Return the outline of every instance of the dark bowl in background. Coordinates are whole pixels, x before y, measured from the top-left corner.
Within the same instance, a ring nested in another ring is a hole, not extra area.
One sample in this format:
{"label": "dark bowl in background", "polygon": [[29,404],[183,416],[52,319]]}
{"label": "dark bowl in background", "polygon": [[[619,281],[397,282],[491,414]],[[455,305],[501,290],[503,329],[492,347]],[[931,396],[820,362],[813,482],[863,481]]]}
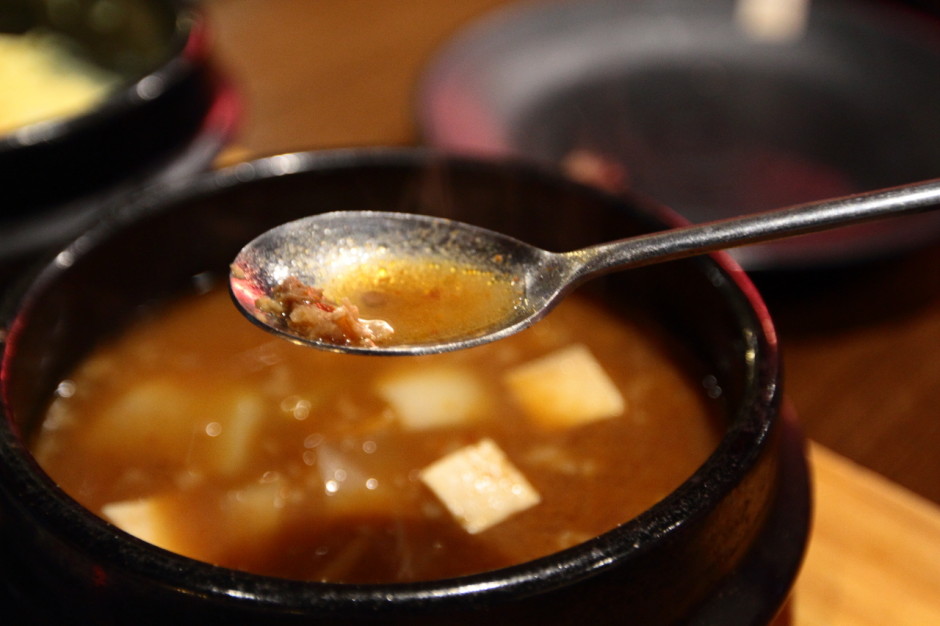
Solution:
{"label": "dark bowl in background", "polygon": [[19,33],[40,29],[65,37],[86,59],[120,77],[120,86],[97,106],[71,116],[29,124],[0,135],[0,279],[15,264],[23,264],[46,248],[62,245],[95,221],[104,196],[124,194],[148,183],[206,168],[229,135],[237,112],[232,94],[208,61],[205,21],[194,3],[183,0],[69,0],[5,0],[0,7],[0,32]]}
{"label": "dark bowl in background", "polygon": [[567,249],[665,226],[667,212],[633,197],[617,198],[519,163],[465,160],[418,150],[373,150],[279,155],[148,190],[62,252],[27,287],[7,299],[2,319],[2,416],[0,430],[0,591],[6,596],[0,607],[40,621],[106,623],[577,624],[767,624],[784,604],[805,552],[810,513],[808,476],[801,438],[791,416],[781,408],[780,363],[772,325],[762,302],[745,275],[723,256],[690,259],[609,275],[590,284],[592,294],[617,301],[625,298],[657,318],[708,370],[727,410],[728,427],[716,451],[687,482],[639,517],[579,546],[519,566],[453,579],[410,584],[352,585],[297,582],[227,570],[175,555],[131,537],[79,506],[45,475],[27,450],[28,441],[58,383],[93,347],[151,306],[214,279],[223,280],[238,249],[265,229],[312,213],[342,209],[399,210],[452,217],[505,232],[550,249]]}
{"label": "dark bowl in background", "polygon": [[[584,0],[580,2],[552,1],[503,6],[457,33],[428,67],[417,98],[418,121],[429,144],[453,152],[517,156],[562,166],[573,152],[592,152],[620,172],[618,184],[663,203],[695,223],[935,178],[940,170],[940,82],[935,79],[940,60],[940,21],[901,3],[884,0],[812,0],[805,29],[800,36],[778,40],[756,37],[740,26],[738,0]],[[940,241],[940,214],[930,213],[736,249],[729,253],[749,271],[805,270],[845,266],[902,253]]]}

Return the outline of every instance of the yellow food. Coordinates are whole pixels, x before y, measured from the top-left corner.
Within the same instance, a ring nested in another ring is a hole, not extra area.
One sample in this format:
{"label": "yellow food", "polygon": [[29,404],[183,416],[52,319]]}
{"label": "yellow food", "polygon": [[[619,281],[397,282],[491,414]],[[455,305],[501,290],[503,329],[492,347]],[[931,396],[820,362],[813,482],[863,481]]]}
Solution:
{"label": "yellow food", "polygon": [[75,115],[92,107],[103,99],[116,85],[117,77],[72,55],[55,36],[38,33],[21,34],[0,34],[0,135],[22,126],[41,121]]}

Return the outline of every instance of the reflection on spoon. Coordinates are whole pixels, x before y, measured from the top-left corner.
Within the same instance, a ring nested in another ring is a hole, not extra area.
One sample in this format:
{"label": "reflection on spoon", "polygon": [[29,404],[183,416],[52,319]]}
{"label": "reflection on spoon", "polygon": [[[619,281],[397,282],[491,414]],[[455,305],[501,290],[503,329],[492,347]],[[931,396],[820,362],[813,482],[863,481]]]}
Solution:
{"label": "reflection on spoon", "polygon": [[[322,349],[361,354],[408,355],[429,354],[467,348],[503,338],[536,323],[576,286],[603,273],[806,233],[934,208],[940,203],[940,179],[750,215],[672,229],[561,253],[542,250],[501,234],[464,223],[422,215],[372,211],[343,211],[320,214],[283,224],[260,235],[241,250],[231,266],[230,285],[236,303],[247,317],[262,327],[288,339]],[[304,321],[311,311],[335,322],[340,331]],[[373,333],[342,330],[354,321]],[[294,313],[297,302],[306,313]]]}

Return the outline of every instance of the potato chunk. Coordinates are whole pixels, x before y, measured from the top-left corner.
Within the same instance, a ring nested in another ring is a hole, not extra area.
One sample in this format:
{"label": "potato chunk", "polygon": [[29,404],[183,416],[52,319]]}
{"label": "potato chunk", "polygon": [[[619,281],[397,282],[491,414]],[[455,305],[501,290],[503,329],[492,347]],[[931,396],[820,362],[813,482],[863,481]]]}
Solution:
{"label": "potato chunk", "polygon": [[585,345],[575,344],[513,368],[506,373],[504,380],[511,395],[529,417],[547,428],[571,427],[620,415],[625,411],[625,401],[619,390]]}
{"label": "potato chunk", "polygon": [[466,424],[479,418],[486,412],[488,394],[475,375],[462,369],[454,367],[437,367],[408,370],[398,373],[381,381],[377,387],[378,394],[392,407],[404,428],[411,430],[418,430]]}
{"label": "potato chunk", "polygon": [[503,451],[491,439],[484,439],[476,444],[462,448],[442,458],[423,469],[419,476],[469,534],[476,534],[486,530],[515,514],[540,503],[540,495],[522,474],[510,462]]}

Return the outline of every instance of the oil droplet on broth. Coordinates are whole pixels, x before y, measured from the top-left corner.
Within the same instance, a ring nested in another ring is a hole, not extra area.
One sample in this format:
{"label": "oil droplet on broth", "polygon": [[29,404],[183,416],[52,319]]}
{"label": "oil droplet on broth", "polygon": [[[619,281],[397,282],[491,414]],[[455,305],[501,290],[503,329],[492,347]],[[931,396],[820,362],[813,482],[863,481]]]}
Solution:
{"label": "oil droplet on broth", "polygon": [[477,334],[510,317],[524,297],[522,282],[517,277],[469,265],[426,258],[394,258],[367,262],[323,286],[325,296],[337,302],[346,297],[359,308],[359,317],[365,319],[380,319],[389,323],[395,332],[388,344],[405,344],[426,343]]}

